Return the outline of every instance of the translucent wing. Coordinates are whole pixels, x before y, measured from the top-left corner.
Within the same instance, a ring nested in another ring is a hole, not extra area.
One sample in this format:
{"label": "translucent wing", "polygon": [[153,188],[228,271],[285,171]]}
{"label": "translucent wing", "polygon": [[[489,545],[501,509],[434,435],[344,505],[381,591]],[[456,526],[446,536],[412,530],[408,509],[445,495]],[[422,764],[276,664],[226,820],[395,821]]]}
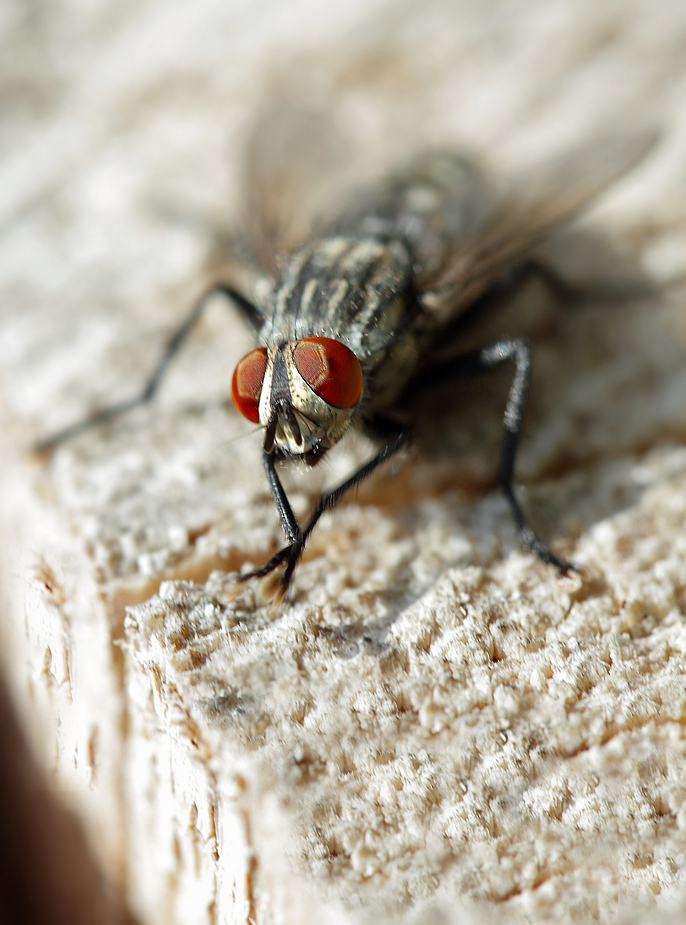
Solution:
{"label": "translucent wing", "polygon": [[436,315],[436,319],[453,318],[495,280],[517,264],[556,227],[574,217],[611,184],[641,161],[657,140],[657,132],[645,130],[627,133],[618,133],[599,138],[522,175],[513,186],[517,195],[505,199],[501,206],[495,206],[471,236],[445,240],[438,267],[427,266],[418,273],[418,286],[424,306]]}
{"label": "translucent wing", "polygon": [[315,234],[345,187],[347,168],[346,146],[332,121],[318,111],[273,105],[260,116],[251,134],[246,150],[244,174],[246,214],[243,225],[246,234],[244,244],[252,261],[273,278],[278,274],[279,263]]}
{"label": "translucent wing", "polygon": [[452,252],[459,252],[468,247],[491,214],[498,199],[496,191],[477,163],[466,154],[448,150],[429,150],[418,155],[382,181],[355,193],[338,219],[326,230],[353,236],[365,233],[399,238],[407,243],[412,251],[415,273],[420,280],[437,280]]}

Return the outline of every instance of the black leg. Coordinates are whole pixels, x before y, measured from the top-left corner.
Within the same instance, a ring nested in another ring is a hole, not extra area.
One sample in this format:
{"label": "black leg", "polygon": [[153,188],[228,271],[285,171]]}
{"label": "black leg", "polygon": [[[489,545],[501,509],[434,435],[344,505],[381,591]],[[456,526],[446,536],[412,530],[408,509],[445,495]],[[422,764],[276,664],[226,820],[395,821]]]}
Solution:
{"label": "black leg", "polygon": [[515,363],[515,372],[509,392],[503,420],[504,430],[500,459],[495,484],[501,488],[510,506],[515,522],[525,544],[543,561],[555,567],[563,574],[575,569],[572,564],[560,559],[536,536],[516,496],[513,485],[514,469],[530,375],[530,352],[523,339],[505,339],[474,352],[457,357],[418,379],[411,385],[414,392],[451,379],[472,377],[509,361]]}
{"label": "black leg", "polygon": [[323,513],[334,506],[346,492],[362,482],[379,466],[399,451],[409,438],[409,432],[403,429],[381,449],[374,457],[334,490],[321,496],[304,529],[300,528],[277,473],[273,454],[264,453],[263,460],[272,495],[280,517],[289,544],[278,552],[263,566],[241,576],[239,580],[241,584],[245,581],[266,576],[285,563],[284,572],[270,589],[274,606],[278,606],[287,591],[290,581],[308,538]]}
{"label": "black leg", "polygon": [[229,286],[217,285],[204,294],[195,304],[189,314],[168,342],[164,352],[140,393],[129,399],[95,411],[84,419],[64,428],[37,442],[33,447],[36,452],[43,453],[52,451],[56,446],[93,427],[110,420],[152,400],[171,362],[177,354],[201,315],[210,298],[215,295],[222,294],[235,303],[253,327],[257,328],[261,323],[262,317],[258,309],[243,296]]}
{"label": "black leg", "polygon": [[302,533],[284,489],[276,471],[274,457],[272,453],[264,451],[263,456],[263,463],[273,499],[278,511],[284,531],[289,542],[293,544],[300,542],[302,538]]}

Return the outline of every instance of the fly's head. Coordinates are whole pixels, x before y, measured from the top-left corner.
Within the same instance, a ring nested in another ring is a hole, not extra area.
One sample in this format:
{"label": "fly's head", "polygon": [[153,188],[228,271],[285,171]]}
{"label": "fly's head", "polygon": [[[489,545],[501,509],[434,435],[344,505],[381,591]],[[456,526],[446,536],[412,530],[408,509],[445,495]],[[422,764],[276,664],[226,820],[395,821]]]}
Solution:
{"label": "fly's head", "polygon": [[284,457],[301,459],[312,466],[345,434],[362,393],[363,377],[359,361],[353,352],[341,342],[326,337],[308,337],[301,340],[267,348],[256,348],[239,361],[233,374],[232,395],[236,407],[247,419],[265,427],[264,450]]}

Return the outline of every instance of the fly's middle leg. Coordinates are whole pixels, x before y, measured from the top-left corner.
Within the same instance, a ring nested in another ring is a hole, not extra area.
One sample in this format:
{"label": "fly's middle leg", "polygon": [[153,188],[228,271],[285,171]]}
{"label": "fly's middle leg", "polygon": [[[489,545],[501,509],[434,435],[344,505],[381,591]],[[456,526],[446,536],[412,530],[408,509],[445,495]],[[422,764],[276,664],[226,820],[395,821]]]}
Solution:
{"label": "fly's middle leg", "polygon": [[496,485],[501,488],[511,509],[515,522],[525,544],[543,561],[555,567],[563,574],[575,569],[572,564],[559,558],[535,534],[516,496],[513,483],[515,464],[530,376],[530,350],[522,339],[507,339],[484,348],[479,353],[479,359],[485,371],[508,361],[515,362],[515,375],[511,383],[503,419],[504,429],[500,460],[496,478]]}
{"label": "fly's middle leg", "polygon": [[503,419],[504,428],[500,459],[495,482],[502,491],[510,507],[517,527],[526,546],[543,561],[555,567],[563,574],[576,569],[572,564],[556,556],[544,542],[539,539],[531,526],[514,490],[514,470],[530,376],[530,350],[521,337],[499,341],[474,352],[458,356],[416,381],[414,387],[419,389],[452,379],[473,377],[508,362],[514,363],[515,371],[510,387]]}
{"label": "fly's middle leg", "polygon": [[223,295],[234,303],[253,326],[257,328],[261,322],[261,316],[258,309],[248,300],[230,286],[218,285],[206,292],[194,305],[191,311],[169,339],[162,355],[139,393],[131,398],[97,410],[86,417],[36,442],[33,448],[36,453],[49,453],[62,443],[98,425],[109,421],[151,401],[157,392],[161,382],[172,361],[177,355],[201,316],[211,297],[218,295]]}

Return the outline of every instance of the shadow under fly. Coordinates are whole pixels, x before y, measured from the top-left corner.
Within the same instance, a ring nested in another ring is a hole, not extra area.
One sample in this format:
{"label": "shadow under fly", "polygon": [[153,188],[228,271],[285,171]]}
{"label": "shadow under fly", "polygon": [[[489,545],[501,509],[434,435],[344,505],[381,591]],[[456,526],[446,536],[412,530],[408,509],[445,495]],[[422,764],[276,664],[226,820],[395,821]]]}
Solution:
{"label": "shadow under fly", "polygon": [[[252,136],[247,157],[247,221],[241,251],[256,280],[250,292],[220,283],[203,296],[169,340],[166,350],[138,396],[104,409],[38,443],[38,450],[49,451],[68,438],[151,400],[211,295],[222,294],[254,330],[258,345],[238,362],[232,380],[232,398],[240,414],[263,429],[263,467],[287,542],[266,564],[242,575],[235,589],[238,594],[250,579],[262,579],[261,595],[278,606],[287,591],[306,542],[322,514],[411,440],[423,397],[452,393],[458,382],[508,364],[513,370],[505,405],[500,456],[495,482],[506,498],[525,545],[543,561],[565,574],[574,567],[559,557],[534,533],[513,489],[514,470],[530,376],[530,351],[523,337],[503,336],[465,353],[458,352],[460,321],[479,313],[493,290],[502,290],[532,265],[532,252],[554,230],[570,219],[645,156],[656,139],[651,131],[620,132],[601,137],[539,165],[511,184],[511,194],[496,193],[494,184],[470,157],[448,150],[426,151],[379,182],[348,196],[346,206],[333,216],[324,209],[304,220],[308,169],[324,130],[309,118],[286,120],[275,117],[262,119]],[[279,465],[298,461],[315,466],[352,427],[376,440],[378,452],[335,489],[322,495],[304,524],[297,521],[279,476]]]}

